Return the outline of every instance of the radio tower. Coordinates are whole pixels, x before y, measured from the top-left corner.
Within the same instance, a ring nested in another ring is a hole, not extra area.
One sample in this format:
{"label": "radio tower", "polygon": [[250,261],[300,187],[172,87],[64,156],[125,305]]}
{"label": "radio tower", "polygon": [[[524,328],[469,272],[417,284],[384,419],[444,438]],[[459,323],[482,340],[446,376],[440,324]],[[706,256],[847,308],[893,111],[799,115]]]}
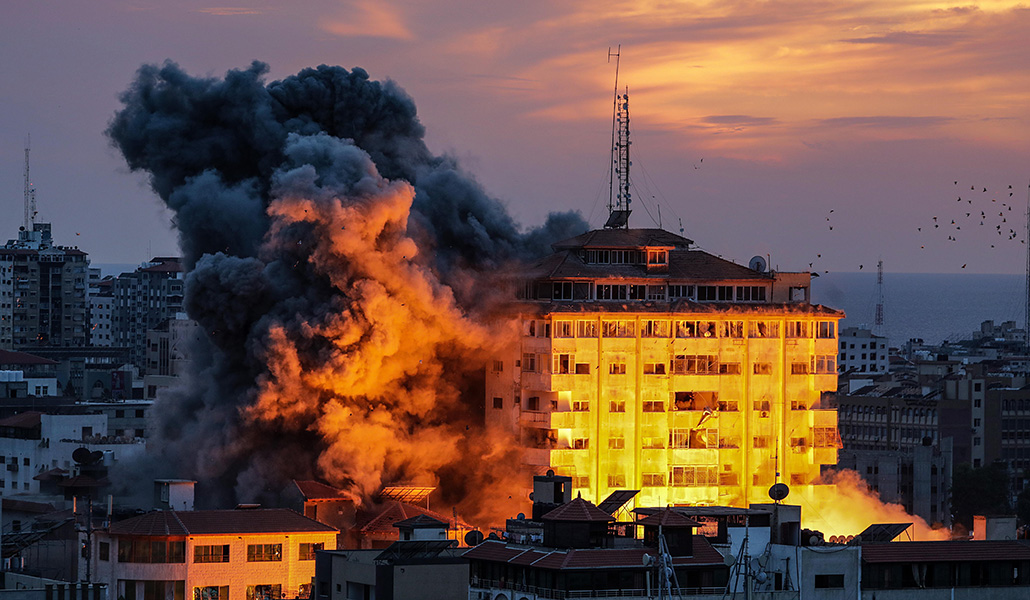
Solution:
{"label": "radio tower", "polygon": [[1026,224],[1027,230],[1026,244],[1027,248],[1027,259],[1026,282],[1027,287],[1026,296],[1025,318],[1024,331],[1024,348],[1027,355],[1030,356],[1030,186],[1028,186],[1027,213],[1027,222]]}
{"label": "radio tower", "polygon": [[32,184],[30,174],[30,142],[31,138],[28,135],[26,139],[25,152],[24,183],[24,227],[25,231],[32,231],[36,214],[36,206],[35,191]]}
{"label": "radio tower", "polygon": [[877,302],[875,310],[874,327],[874,334],[882,336],[884,323],[884,303],[883,280],[883,262],[882,259],[877,262]]}
{"label": "radio tower", "polygon": [[621,47],[613,54],[609,49],[609,58],[616,57],[616,71],[614,97],[612,140],[609,209],[609,217],[604,228],[628,228],[631,198],[629,186],[630,155],[628,90],[620,95],[618,91],[618,76]]}

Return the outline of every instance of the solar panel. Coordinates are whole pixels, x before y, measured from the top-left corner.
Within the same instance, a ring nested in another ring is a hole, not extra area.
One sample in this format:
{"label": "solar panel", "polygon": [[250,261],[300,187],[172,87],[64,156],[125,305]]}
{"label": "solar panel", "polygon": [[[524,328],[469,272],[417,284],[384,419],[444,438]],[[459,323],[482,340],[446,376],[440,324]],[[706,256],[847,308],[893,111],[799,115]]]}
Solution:
{"label": "solar panel", "polygon": [[445,550],[457,544],[455,540],[421,540],[419,541],[399,541],[392,544],[373,560],[378,564],[388,564],[392,561],[435,558]]}
{"label": "solar panel", "polygon": [[436,488],[432,487],[406,486],[389,486],[384,488],[378,495],[380,500],[395,500],[412,504],[416,504],[425,501]]}
{"label": "solar panel", "polygon": [[862,543],[869,542],[891,542],[912,525],[912,523],[884,523],[882,524],[873,524],[868,527],[859,534]]}
{"label": "solar panel", "polygon": [[597,507],[608,514],[613,514],[639,493],[639,490],[615,490],[603,501]]}

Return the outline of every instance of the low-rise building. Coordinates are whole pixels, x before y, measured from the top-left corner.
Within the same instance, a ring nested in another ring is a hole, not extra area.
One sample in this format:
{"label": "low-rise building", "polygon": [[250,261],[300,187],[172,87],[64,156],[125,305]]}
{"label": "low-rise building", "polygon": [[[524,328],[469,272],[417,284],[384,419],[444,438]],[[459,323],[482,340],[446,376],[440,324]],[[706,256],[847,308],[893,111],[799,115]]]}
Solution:
{"label": "low-rise building", "polygon": [[177,511],[173,510],[156,511],[112,524],[107,531],[96,532],[93,537],[94,579],[107,584],[114,595],[125,600],[179,599],[210,600],[276,600],[282,598],[308,598],[315,571],[315,555],[318,550],[334,550],[337,530],[288,509],[237,509],[232,510]]}

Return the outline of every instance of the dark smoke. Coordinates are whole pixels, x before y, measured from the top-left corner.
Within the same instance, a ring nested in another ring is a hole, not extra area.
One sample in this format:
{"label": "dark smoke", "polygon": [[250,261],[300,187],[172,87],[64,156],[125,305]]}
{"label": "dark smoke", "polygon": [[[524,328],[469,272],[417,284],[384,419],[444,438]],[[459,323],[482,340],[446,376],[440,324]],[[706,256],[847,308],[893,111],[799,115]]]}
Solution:
{"label": "dark smoke", "polygon": [[[205,331],[184,386],[162,397],[156,407],[157,423],[147,475],[198,478],[198,504],[223,507],[236,502],[267,501],[293,478],[322,478],[368,496],[377,485],[425,478],[427,470],[442,478],[449,498],[461,504],[467,487],[501,483],[515,457],[513,448],[485,449],[475,425],[483,392],[475,360],[494,337],[483,302],[491,273],[549,252],[549,243],[587,230],[577,213],[551,214],[545,225],[524,234],[499,202],[489,196],[452,158],[433,155],[426,147],[413,100],[392,82],[374,82],[363,69],[321,66],[266,84],[267,65],[258,62],[220,78],[194,78],[172,63],[142,66],[106,132],[133,170],[147,172],[153,189],[172,211],[187,266],[187,312]],[[398,349],[393,338],[423,331],[425,359]],[[479,510],[471,496],[460,505],[473,513]],[[426,449],[447,448],[434,463]],[[379,383],[363,390],[364,381]]]}

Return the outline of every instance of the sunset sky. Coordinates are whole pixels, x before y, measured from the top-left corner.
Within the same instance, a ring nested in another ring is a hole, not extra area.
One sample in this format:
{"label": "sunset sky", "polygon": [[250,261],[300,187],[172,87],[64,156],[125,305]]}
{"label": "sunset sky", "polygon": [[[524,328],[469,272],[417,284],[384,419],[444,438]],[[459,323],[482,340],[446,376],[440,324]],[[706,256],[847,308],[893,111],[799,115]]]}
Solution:
{"label": "sunset sky", "polygon": [[632,226],[663,228],[682,233],[710,252],[745,263],[754,254],[770,255],[772,266],[792,270],[845,271],[874,268],[878,257],[893,272],[1020,273],[1026,266],[1026,214],[1030,175],[1030,8],[1011,2],[861,1],[562,2],[380,1],[230,2],[93,0],[85,3],[5,1],[0,16],[0,239],[13,238],[21,222],[25,136],[32,134],[32,170],[42,220],[52,222],[58,242],[82,247],[98,263],[136,263],[154,255],[178,253],[169,217],[138,174],[132,174],[102,133],[139,65],[172,59],[192,74],[218,76],[257,59],[271,64],[270,81],[322,63],[367,69],[373,79],[393,79],[415,99],[431,150],[454,155],[523,225],[538,224],[550,210],[578,210],[596,227],[606,216],[614,64],[607,61],[608,47],[622,46],[620,84],[630,88],[635,196]]}

